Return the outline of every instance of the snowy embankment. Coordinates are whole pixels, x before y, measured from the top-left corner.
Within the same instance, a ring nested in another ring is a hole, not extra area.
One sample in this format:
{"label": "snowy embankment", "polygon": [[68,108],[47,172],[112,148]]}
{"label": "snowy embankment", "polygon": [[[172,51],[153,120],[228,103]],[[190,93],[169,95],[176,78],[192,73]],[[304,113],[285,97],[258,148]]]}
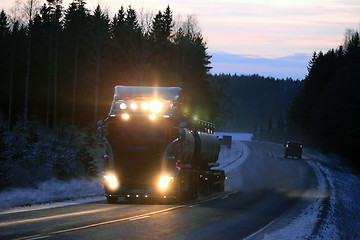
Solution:
{"label": "snowy embankment", "polygon": [[[13,210],[28,209],[31,207],[22,207],[37,204],[41,204],[42,207],[51,207],[59,205],[63,205],[94,201],[105,200],[103,188],[101,182],[101,178],[90,181],[86,180],[73,179],[71,182],[66,182],[58,180],[53,180],[41,183],[33,188],[19,188],[11,189],[0,192],[0,211],[12,208],[16,208]],[[220,168],[224,169],[227,172],[236,167],[246,158],[247,153],[247,149],[240,141],[235,141],[231,149],[228,149],[224,146],[221,147],[221,151],[219,157]],[[219,133],[217,134],[220,138],[224,135],[232,135],[233,140],[251,141],[251,134],[235,134]]]}
{"label": "snowy embankment", "polygon": [[324,240],[351,239],[360,239],[360,214],[360,178],[352,173],[350,168],[342,166],[341,162],[338,157],[324,155],[314,150],[305,150],[304,153],[306,162],[313,168],[318,180],[317,192],[307,191],[302,198],[313,198],[312,203],[305,208],[299,215],[292,219],[290,223],[278,230],[264,235],[264,239],[320,239]]}

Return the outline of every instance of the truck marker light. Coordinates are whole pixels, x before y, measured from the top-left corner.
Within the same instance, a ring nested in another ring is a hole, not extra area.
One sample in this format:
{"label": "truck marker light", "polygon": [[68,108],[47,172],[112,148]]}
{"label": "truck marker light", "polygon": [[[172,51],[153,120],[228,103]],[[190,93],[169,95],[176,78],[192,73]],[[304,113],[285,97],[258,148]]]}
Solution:
{"label": "truck marker light", "polygon": [[128,115],[130,114],[125,113],[123,115],[122,113],[122,118],[126,120],[128,120],[130,116]]}
{"label": "truck marker light", "polygon": [[120,105],[120,109],[125,110],[127,107],[125,103],[121,103]]}
{"label": "truck marker light", "polygon": [[132,103],[131,105],[131,109],[136,110],[138,107],[136,103]]}
{"label": "truck marker light", "polygon": [[159,185],[162,190],[164,190],[167,186],[170,181],[170,177],[166,175],[165,175],[161,177],[160,178],[160,183]]}
{"label": "truck marker light", "polygon": [[156,119],[156,115],[155,114],[151,114],[149,117],[149,119],[154,120]]}

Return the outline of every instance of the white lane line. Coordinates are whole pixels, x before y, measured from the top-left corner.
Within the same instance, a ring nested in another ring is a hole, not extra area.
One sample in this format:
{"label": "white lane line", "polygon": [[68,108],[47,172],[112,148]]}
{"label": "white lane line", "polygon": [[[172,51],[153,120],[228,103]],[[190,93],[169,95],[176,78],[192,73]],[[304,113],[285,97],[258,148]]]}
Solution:
{"label": "white lane line", "polygon": [[247,240],[254,236],[260,232],[262,231],[269,226],[274,222],[275,222],[276,219],[275,219],[269,223],[262,228],[257,231],[254,233],[250,235],[243,239],[243,240]]}
{"label": "white lane line", "polygon": [[50,236],[39,236],[41,237],[37,237],[26,239],[27,240],[35,240],[47,238]]}
{"label": "white lane line", "polygon": [[200,204],[197,204],[189,206],[190,207],[195,207],[200,206]]}
{"label": "white lane line", "polygon": [[228,195],[224,196],[223,195],[222,199],[225,199],[229,197]]}

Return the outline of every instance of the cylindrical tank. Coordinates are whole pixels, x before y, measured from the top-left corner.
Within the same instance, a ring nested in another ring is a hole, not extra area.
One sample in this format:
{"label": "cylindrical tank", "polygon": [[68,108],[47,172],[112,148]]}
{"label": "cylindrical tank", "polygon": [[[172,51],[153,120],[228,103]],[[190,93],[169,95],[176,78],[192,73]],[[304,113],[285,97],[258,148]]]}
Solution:
{"label": "cylindrical tank", "polygon": [[190,130],[185,128],[181,128],[180,130],[179,128],[180,141],[182,145],[181,148],[181,156],[182,162],[186,163],[191,161],[193,157],[193,155],[195,151],[195,140],[193,135]]}
{"label": "cylindrical tank", "polygon": [[220,143],[216,135],[202,132],[195,132],[194,136],[195,138],[195,146],[194,161],[198,161],[200,164],[203,163],[213,163],[217,161],[220,150]]}

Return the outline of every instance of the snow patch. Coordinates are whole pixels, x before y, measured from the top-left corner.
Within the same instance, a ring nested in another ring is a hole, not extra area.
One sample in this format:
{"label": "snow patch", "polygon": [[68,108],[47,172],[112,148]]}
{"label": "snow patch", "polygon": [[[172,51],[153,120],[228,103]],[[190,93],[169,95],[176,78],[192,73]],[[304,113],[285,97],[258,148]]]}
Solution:
{"label": "snow patch", "polygon": [[74,179],[68,182],[53,179],[39,184],[36,188],[16,188],[7,190],[0,193],[0,210],[8,209],[17,206],[31,205],[33,204],[46,203],[59,201],[72,200],[86,196],[92,196],[103,195],[103,188],[99,179],[94,179],[91,181],[84,179]]}
{"label": "snow patch", "polygon": [[215,132],[215,134],[221,138],[225,135],[226,136],[232,136],[232,140],[235,141],[233,140],[244,141],[251,141],[253,136],[253,134],[251,133],[236,133],[220,132]]}

